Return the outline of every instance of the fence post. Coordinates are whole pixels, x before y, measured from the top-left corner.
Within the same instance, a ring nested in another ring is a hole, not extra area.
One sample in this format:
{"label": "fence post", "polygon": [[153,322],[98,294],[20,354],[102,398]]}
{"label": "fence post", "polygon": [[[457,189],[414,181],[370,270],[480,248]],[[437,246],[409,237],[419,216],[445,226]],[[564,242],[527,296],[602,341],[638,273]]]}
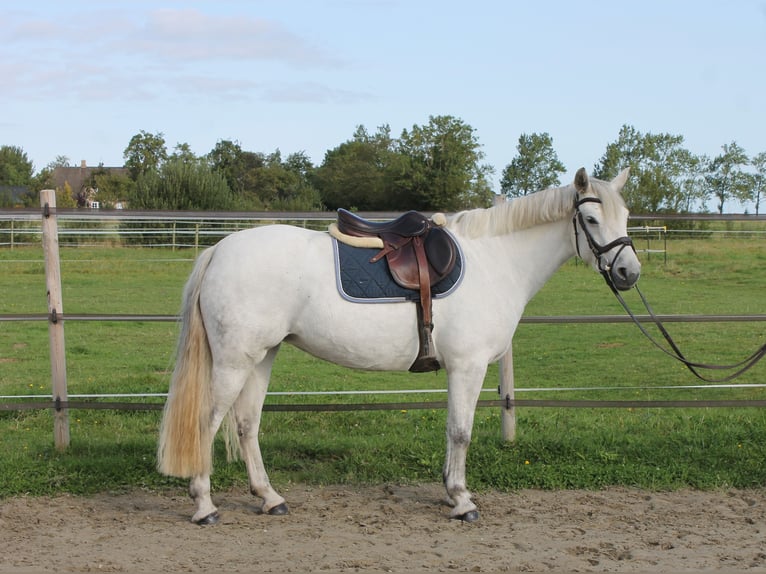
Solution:
{"label": "fence post", "polygon": [[[515,399],[512,345],[499,361],[499,391],[500,399],[504,401]],[[504,404],[501,408],[502,437],[504,441],[509,442],[515,441],[516,433],[516,415],[515,406],[508,406]]]}
{"label": "fence post", "polygon": [[55,190],[41,190],[40,195],[42,211],[42,242],[44,254],[48,304],[50,354],[52,381],[52,397],[56,405],[54,412],[54,442],[56,450],[63,451],[69,446],[70,441],[68,409],[60,407],[59,403],[68,401],[66,373],[66,366],[63,312],[57,219],[55,214],[56,200]]}
{"label": "fence post", "polygon": [[[508,399],[513,400],[515,396],[514,385],[512,347],[512,343],[507,352],[500,359],[498,364],[499,368],[499,383],[498,390],[500,399],[504,401]],[[516,417],[515,406],[508,406],[504,404],[501,408],[502,438],[507,442],[511,442],[515,441],[516,431]],[[494,205],[500,205],[507,201],[506,197],[502,195],[495,195],[494,200]]]}

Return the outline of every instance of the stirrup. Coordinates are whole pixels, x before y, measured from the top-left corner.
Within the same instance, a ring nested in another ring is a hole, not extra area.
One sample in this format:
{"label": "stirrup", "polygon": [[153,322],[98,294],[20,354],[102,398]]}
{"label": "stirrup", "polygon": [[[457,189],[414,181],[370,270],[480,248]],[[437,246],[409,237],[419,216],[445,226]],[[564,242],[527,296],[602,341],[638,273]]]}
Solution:
{"label": "stirrup", "polygon": [[434,325],[424,325],[418,303],[418,314],[419,350],[418,355],[408,370],[411,372],[427,372],[438,371],[441,367],[439,361],[437,360],[433,351],[434,347],[431,332]]}
{"label": "stirrup", "polygon": [[429,356],[418,356],[409,369],[410,372],[431,372],[440,370],[441,367],[439,362],[434,355]]}

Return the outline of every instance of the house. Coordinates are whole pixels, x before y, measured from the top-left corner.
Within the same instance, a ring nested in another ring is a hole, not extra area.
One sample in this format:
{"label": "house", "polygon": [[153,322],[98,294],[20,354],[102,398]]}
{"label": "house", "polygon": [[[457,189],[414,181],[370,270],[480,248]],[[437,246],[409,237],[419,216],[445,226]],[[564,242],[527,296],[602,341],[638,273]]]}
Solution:
{"label": "house", "polygon": [[[93,174],[105,172],[115,175],[128,175],[128,169],[124,167],[105,167],[100,165],[96,167],[91,167],[87,166],[86,160],[82,160],[79,167],[56,167],[53,171],[53,179],[57,189],[63,189],[68,185],[71,190],[74,197],[80,205],[91,208],[97,209],[101,206],[97,198],[98,189],[92,188]],[[121,208],[121,203],[114,207]]]}

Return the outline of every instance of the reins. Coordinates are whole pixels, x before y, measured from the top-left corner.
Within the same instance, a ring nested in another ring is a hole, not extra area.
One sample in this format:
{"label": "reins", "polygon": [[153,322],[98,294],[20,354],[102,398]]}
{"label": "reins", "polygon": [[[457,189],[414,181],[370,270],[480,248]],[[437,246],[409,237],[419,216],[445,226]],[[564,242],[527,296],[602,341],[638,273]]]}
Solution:
{"label": "reins", "polygon": [[[634,322],[650,342],[666,354],[682,363],[698,378],[706,382],[715,383],[728,382],[741,375],[751,368],[766,355],[766,343],[764,344],[748,357],[741,361],[730,365],[719,365],[694,362],[686,359],[669,333],[652,309],[644,295],[636,285],[634,287],[653,322],[672,349],[672,352],[660,344],[646,329],[630,309],[621,294],[611,284],[611,279],[606,280],[617,299]],[[701,375],[697,369],[714,370],[727,370],[738,369],[733,373],[723,378],[712,378]]]}
{"label": "reins", "polygon": [[[604,246],[599,245],[592,236],[585,223],[579,208],[582,203],[590,202],[601,203],[601,199],[594,197],[586,197],[575,201],[575,211],[573,222],[577,255],[581,258],[578,237],[578,221],[584,233],[590,248],[597,260],[599,270],[612,292],[635,324],[651,343],[665,354],[685,365],[689,371],[702,381],[713,383],[728,382],[741,375],[751,368],[766,355],[766,342],[749,356],[740,362],[728,365],[717,365],[694,362],[687,359],[662,323],[656,315],[637,284],[633,286],[640,298],[650,318],[672,350],[669,350],[657,341],[648,331],[631,310],[614,283],[611,273],[610,265],[603,263],[603,254],[620,244],[620,249],[612,260],[616,260],[627,245],[635,250],[631,239],[626,236],[617,239]],[[733,374],[720,378],[710,378],[699,373],[700,369],[709,370],[736,370]]]}

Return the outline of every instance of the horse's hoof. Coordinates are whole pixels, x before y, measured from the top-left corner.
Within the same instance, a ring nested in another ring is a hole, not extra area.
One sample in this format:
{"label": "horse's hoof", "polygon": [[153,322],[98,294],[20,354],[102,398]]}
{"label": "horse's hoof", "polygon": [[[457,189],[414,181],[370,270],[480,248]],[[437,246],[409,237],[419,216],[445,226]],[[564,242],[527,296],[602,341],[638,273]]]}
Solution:
{"label": "horse's hoof", "polygon": [[266,513],[272,516],[281,516],[289,514],[289,510],[287,505],[284,502],[280,504],[269,509]]}
{"label": "horse's hoof", "polygon": [[196,522],[197,525],[202,526],[215,525],[220,519],[220,514],[216,511],[197,521]]}
{"label": "horse's hoof", "polygon": [[478,510],[473,510],[460,515],[455,516],[454,518],[462,521],[467,523],[471,523],[479,520],[480,515]]}

